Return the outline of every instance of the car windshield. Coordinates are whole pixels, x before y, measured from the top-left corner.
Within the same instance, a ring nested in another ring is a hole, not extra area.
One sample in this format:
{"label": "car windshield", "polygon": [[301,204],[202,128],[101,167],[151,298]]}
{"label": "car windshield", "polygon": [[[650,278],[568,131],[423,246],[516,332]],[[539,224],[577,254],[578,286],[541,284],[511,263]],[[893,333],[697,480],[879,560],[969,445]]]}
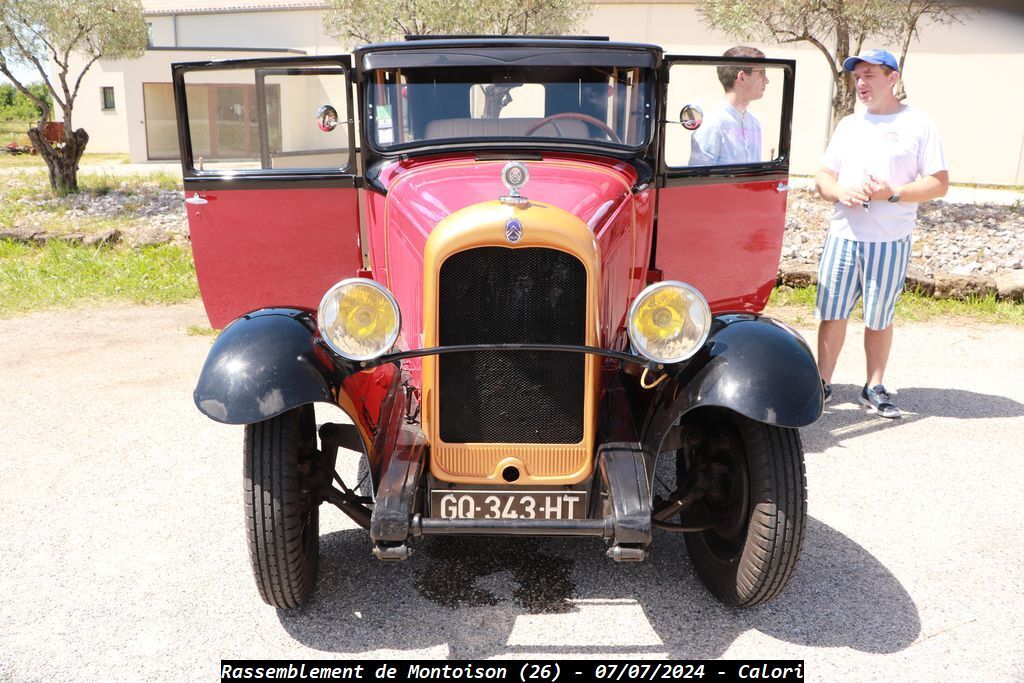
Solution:
{"label": "car windshield", "polygon": [[651,92],[653,74],[645,68],[575,66],[503,67],[376,69],[368,73],[367,122],[377,149],[405,148],[456,142],[518,142],[526,144],[551,141],[592,144],[636,149],[648,143],[653,117]]}

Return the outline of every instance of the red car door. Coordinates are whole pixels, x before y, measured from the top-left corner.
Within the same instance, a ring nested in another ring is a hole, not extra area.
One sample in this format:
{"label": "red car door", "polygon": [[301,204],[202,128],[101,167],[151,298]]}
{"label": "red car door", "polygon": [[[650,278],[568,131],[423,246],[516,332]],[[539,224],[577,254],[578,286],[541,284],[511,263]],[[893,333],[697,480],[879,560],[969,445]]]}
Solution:
{"label": "red car door", "polygon": [[172,66],[188,221],[197,277],[211,326],[219,329],[241,315],[261,308],[281,306],[315,309],[323,293],[338,280],[354,276],[362,266],[357,189],[355,127],[353,119],[350,57],[294,58],[215,61]]}
{"label": "red car door", "polygon": [[[764,308],[776,280],[785,223],[795,63],[789,60],[734,58],[666,57],[662,78],[667,81],[664,103],[656,238],[654,262],[664,279],[680,280],[696,286],[707,298],[713,312],[759,312]],[[688,119],[687,127],[675,121],[689,104],[682,118]],[[700,126],[690,131],[695,118],[702,118]]]}

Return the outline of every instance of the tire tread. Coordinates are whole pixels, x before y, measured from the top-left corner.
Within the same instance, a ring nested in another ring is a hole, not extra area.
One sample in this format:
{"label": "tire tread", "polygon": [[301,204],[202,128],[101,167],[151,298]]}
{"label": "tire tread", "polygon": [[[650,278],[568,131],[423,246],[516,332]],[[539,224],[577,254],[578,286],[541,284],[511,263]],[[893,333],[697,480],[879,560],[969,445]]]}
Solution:
{"label": "tire tread", "polygon": [[[251,565],[260,595],[266,603],[279,608],[294,608],[306,602],[311,595],[318,564],[318,550],[314,542],[311,548],[303,548],[302,525],[303,504],[297,467],[299,462],[301,418],[298,409],[262,422],[246,426],[244,449],[244,489],[248,543]],[[312,511],[314,528],[318,526],[318,514],[316,508]]]}
{"label": "tire tread", "polygon": [[713,594],[728,605],[742,607],[764,604],[779,595],[791,579],[803,547],[806,523],[806,476],[802,445],[798,430],[758,423],[736,415],[731,419],[746,452],[751,503],[745,540],[737,560],[730,562],[717,558],[700,532],[686,534],[687,545],[698,574]]}

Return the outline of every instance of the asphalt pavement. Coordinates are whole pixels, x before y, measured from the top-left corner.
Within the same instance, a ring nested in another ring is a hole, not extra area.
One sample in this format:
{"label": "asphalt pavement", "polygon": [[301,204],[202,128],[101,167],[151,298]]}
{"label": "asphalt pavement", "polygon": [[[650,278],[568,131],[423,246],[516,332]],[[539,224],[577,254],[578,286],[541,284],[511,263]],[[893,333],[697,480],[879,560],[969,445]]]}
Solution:
{"label": "asphalt pavement", "polygon": [[[803,557],[788,589],[768,606],[740,611],[723,607],[705,591],[691,569],[681,537],[658,531],[650,560],[641,564],[614,564],[594,540],[429,539],[404,563],[383,563],[371,557],[369,537],[335,509],[322,507],[321,572],[312,604],[294,611],[278,611],[261,603],[248,566],[242,505],[241,428],[216,424],[197,413],[190,394],[212,338],[188,335],[187,327],[206,323],[201,304],[170,307],[124,307],[44,313],[0,321],[0,393],[5,408],[0,436],[0,680],[216,680],[221,658],[502,658],[590,657],[803,659],[808,680],[1024,681],[1024,529],[1020,517],[1024,471],[1024,329],[956,321],[899,326],[889,376],[907,416],[895,422],[872,416],[855,403],[863,373],[862,338],[854,325],[836,377],[836,400],[817,424],[803,431],[809,486],[809,520]],[[354,456],[341,463],[342,475],[355,473]],[[320,410],[320,421],[338,417]]]}

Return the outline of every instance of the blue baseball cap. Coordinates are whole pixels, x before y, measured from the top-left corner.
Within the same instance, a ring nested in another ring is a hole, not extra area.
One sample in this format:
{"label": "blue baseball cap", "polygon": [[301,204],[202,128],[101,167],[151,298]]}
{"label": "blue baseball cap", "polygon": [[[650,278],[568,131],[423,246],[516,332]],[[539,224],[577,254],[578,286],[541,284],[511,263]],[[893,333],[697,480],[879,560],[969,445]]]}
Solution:
{"label": "blue baseball cap", "polygon": [[862,61],[872,64],[886,66],[895,71],[899,71],[898,63],[894,56],[886,50],[876,49],[862,51],[859,55],[847,58],[843,63],[843,67],[845,71],[852,72],[857,64]]}

